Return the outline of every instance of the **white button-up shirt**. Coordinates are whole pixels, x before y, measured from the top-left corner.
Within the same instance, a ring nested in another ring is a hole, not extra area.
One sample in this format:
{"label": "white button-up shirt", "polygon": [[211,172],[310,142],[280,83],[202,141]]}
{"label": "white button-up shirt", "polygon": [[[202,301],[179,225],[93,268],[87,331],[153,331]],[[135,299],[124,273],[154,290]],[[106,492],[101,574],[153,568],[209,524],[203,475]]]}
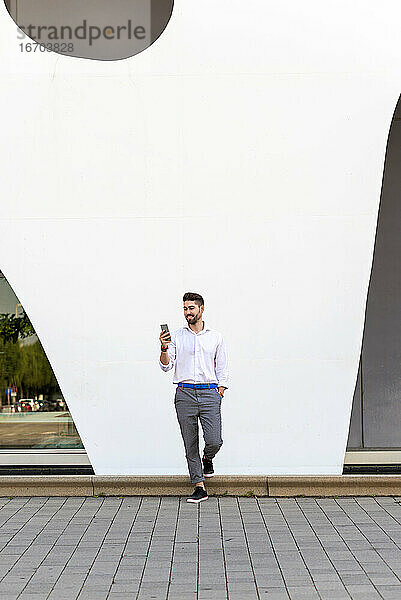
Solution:
{"label": "white button-up shirt", "polygon": [[228,363],[225,345],[222,335],[218,332],[207,327],[204,322],[204,328],[198,333],[193,332],[188,325],[178,329],[171,333],[171,341],[168,345],[169,364],[165,365],[159,360],[160,368],[166,372],[175,367],[173,383],[185,382],[190,383],[215,383],[228,389]]}

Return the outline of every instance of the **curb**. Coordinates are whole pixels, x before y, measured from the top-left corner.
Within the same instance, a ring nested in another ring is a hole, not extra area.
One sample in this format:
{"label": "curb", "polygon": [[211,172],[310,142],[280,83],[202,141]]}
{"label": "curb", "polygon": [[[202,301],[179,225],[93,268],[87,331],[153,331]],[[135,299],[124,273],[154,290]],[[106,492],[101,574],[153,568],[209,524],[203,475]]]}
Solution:
{"label": "curb", "polygon": [[[187,476],[120,476],[116,477],[110,476],[94,476],[94,488],[96,494],[115,495],[143,495],[168,496],[187,495],[193,491],[193,486]],[[267,476],[216,476],[205,481],[209,495],[267,496]]]}
{"label": "curb", "polygon": [[[206,480],[208,495],[231,496],[284,497],[365,496],[373,495],[384,496],[401,495],[401,475],[351,475],[329,476],[265,476],[232,475],[228,476],[216,476]],[[67,475],[21,476],[7,475],[0,477],[0,496],[145,496],[185,496],[192,492],[193,486],[188,480],[187,476],[110,476]]]}
{"label": "curb", "polygon": [[367,496],[371,495],[386,496],[401,495],[401,475],[350,475],[328,476],[304,476],[272,476],[268,477],[269,496],[282,497],[288,497],[303,496],[307,497],[318,496]]}

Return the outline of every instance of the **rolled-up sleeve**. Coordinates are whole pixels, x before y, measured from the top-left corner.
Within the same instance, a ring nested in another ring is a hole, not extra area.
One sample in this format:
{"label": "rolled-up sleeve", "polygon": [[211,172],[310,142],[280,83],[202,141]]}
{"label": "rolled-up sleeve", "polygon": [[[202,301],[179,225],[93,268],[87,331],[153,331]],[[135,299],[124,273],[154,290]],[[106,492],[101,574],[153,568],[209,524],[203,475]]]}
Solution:
{"label": "rolled-up sleeve", "polygon": [[225,345],[222,335],[217,346],[215,357],[215,370],[218,382],[218,385],[227,388],[229,387],[229,382],[228,359]]}
{"label": "rolled-up sleeve", "polygon": [[168,344],[168,348],[167,352],[169,357],[169,363],[166,365],[163,364],[159,358],[159,364],[161,369],[165,372],[169,371],[170,370],[175,367],[176,353],[176,348],[175,337],[173,333],[171,336],[172,341]]}

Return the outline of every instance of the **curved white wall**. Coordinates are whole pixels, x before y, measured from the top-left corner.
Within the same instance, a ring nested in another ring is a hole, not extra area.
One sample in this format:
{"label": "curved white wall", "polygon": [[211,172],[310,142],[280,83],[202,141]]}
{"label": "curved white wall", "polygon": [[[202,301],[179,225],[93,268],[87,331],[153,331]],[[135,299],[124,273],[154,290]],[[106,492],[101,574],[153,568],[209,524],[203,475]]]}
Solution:
{"label": "curved white wall", "polygon": [[388,131],[401,86],[398,22],[401,8],[395,0],[325,2],[209,0],[200,3],[178,0],[168,28],[150,50],[125,61],[105,63],[44,53],[21,53],[15,27],[4,6],[0,7],[1,199],[0,266],[28,313],[48,355],[96,474],[186,474],[186,463],[174,411],[172,378],[158,369],[159,323],[168,322],[171,329],[182,326],[182,292],[199,291],[206,299],[205,320],[225,335],[230,358],[231,386],[224,399],[224,445],[215,462],[219,473],[341,474],[361,345],[364,314]]}

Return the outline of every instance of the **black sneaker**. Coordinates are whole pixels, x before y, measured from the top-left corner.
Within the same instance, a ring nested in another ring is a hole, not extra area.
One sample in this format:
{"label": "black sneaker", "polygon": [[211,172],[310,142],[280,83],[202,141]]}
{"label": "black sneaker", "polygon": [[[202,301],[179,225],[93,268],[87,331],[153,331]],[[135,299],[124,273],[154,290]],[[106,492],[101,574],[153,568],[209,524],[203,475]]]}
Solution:
{"label": "black sneaker", "polygon": [[213,463],[211,459],[208,459],[204,457],[202,458],[203,466],[203,471],[204,477],[212,477],[214,476],[214,472]]}
{"label": "black sneaker", "polygon": [[198,503],[204,500],[208,499],[207,491],[200,486],[196,486],[193,494],[188,498],[187,497],[187,502],[194,503]]}

